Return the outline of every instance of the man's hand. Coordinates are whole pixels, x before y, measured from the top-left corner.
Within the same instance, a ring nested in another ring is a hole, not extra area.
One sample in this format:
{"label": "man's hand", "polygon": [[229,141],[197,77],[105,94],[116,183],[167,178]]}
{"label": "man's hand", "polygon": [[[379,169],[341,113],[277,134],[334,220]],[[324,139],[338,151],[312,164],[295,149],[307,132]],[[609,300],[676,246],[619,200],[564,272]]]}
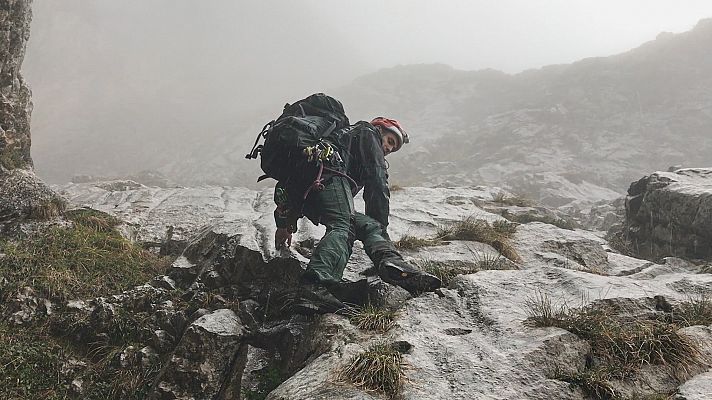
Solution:
{"label": "man's hand", "polygon": [[287,228],[277,228],[275,235],[275,248],[278,249],[285,247],[285,242],[287,249],[290,245],[291,247],[292,235],[291,231]]}

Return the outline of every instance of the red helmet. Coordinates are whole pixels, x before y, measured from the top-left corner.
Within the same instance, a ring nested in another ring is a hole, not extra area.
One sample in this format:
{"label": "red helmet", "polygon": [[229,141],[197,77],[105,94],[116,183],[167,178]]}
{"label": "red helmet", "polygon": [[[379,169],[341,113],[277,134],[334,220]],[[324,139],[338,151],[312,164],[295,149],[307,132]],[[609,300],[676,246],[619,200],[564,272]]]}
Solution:
{"label": "red helmet", "polygon": [[372,125],[380,127],[386,131],[394,133],[398,140],[398,143],[395,151],[399,150],[404,143],[409,143],[409,138],[407,132],[403,129],[398,121],[393,119],[389,119],[384,117],[378,117],[370,121]]}

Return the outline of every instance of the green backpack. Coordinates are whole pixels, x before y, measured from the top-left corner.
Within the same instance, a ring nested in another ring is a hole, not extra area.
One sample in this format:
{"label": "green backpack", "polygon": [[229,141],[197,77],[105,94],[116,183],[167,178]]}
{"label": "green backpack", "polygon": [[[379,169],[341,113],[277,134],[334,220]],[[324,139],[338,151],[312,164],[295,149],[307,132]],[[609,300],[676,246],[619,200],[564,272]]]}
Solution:
{"label": "green backpack", "polygon": [[[261,165],[264,175],[258,178],[258,182],[268,177],[284,183],[297,174],[302,174],[305,170],[326,165],[338,170],[341,159],[340,153],[348,141],[339,134],[350,124],[340,101],[321,93],[317,93],[291,104],[286,104],[281,115],[266,125],[258,135],[251,151],[245,157],[249,159],[261,158]],[[258,145],[260,138],[264,138],[264,144]]]}

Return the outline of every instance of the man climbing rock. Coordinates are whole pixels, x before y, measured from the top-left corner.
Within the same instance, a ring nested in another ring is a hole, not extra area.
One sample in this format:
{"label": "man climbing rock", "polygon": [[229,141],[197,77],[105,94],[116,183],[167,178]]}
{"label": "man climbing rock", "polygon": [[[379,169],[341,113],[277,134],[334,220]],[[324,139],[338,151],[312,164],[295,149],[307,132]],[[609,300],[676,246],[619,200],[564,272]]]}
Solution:
{"label": "man climbing rock", "polygon": [[[380,277],[386,282],[400,286],[412,293],[435,290],[442,284],[437,277],[419,270],[404,261],[391,242],[387,232],[390,194],[385,156],[400,149],[410,139],[398,121],[380,117],[370,122],[361,121],[342,129],[337,135],[342,146],[335,146],[338,163],[319,170],[317,179],[310,185],[302,177],[279,182],[275,188],[276,222],[275,244],[277,248],[291,244],[292,235],[296,230],[296,220],[302,216],[307,216],[313,223],[326,225],[326,233],[315,249],[302,279],[303,289],[293,308],[297,312],[333,312],[344,306],[341,301],[352,300],[353,288],[348,288],[349,284],[342,282],[342,275],[352,251],[352,246],[355,239],[362,241],[365,251],[373,262]],[[366,213],[355,212],[353,198],[363,188]],[[356,290],[365,293],[366,286]]]}

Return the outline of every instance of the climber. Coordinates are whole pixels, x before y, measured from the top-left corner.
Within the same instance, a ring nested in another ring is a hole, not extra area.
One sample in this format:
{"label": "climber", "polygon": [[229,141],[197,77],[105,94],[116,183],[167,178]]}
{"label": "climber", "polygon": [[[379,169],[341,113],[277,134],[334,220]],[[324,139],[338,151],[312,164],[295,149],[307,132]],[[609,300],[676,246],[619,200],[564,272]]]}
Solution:
{"label": "climber", "polygon": [[[305,216],[316,224],[326,225],[326,233],[315,249],[302,279],[303,288],[301,298],[297,300],[295,309],[300,312],[333,312],[343,306],[341,302],[344,298],[343,272],[352,251],[352,246],[355,239],[362,241],[365,251],[373,262],[380,277],[385,281],[402,287],[412,293],[435,290],[442,284],[437,277],[419,270],[404,261],[391,242],[387,232],[390,194],[385,156],[400,149],[410,139],[397,120],[379,117],[369,122],[361,121],[342,129],[348,144],[338,151],[343,164],[343,174],[326,172],[320,177],[323,183],[323,190],[310,190],[304,199],[301,195],[304,191],[304,181],[300,179],[278,183],[275,190],[275,201],[278,207],[274,214],[277,227],[275,235],[275,244],[277,248],[290,245],[298,217]],[[366,214],[355,212],[353,198],[363,188]]]}

